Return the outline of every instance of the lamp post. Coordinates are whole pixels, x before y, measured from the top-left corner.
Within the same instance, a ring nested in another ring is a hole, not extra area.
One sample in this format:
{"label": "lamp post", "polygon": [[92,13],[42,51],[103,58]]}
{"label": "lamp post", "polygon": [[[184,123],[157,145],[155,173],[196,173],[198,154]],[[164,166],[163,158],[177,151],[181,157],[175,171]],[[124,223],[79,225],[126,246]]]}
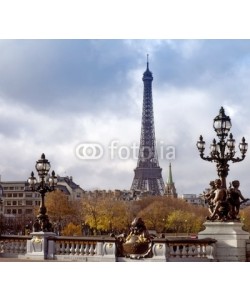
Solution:
{"label": "lamp post", "polygon": [[52,171],[52,175],[48,178],[48,173],[50,169],[50,162],[45,158],[45,154],[43,153],[40,159],[36,162],[36,166],[35,166],[38,173],[39,178],[39,182],[37,182],[37,180],[34,176],[34,172],[31,172],[31,175],[28,180],[28,183],[32,191],[36,191],[40,193],[41,197],[41,201],[39,211],[39,215],[38,213],[37,219],[34,224],[34,232],[41,231],[45,232],[52,231],[52,227],[47,214],[46,215],[47,210],[45,206],[45,196],[47,192],[55,191],[54,190],[57,183],[57,178],[54,171]]}
{"label": "lamp post", "polygon": [[[245,141],[245,139],[243,136],[242,141],[239,145],[239,149],[241,153],[241,157],[235,157],[236,152],[235,149],[235,140],[233,137],[232,133],[229,133],[232,125],[230,117],[225,115],[225,112],[222,106],[219,112],[219,115],[214,118],[213,126],[219,140],[218,143],[215,138],[210,146],[210,156],[204,156],[205,145],[205,141],[203,139],[202,134],[197,143],[197,147],[200,153],[200,157],[204,160],[212,162],[216,162],[218,176],[219,176],[222,182],[222,187],[226,188],[226,178],[228,175],[229,170],[229,166],[228,162],[231,161],[234,163],[244,160],[247,151],[248,145]],[[228,133],[230,137],[226,140]]]}

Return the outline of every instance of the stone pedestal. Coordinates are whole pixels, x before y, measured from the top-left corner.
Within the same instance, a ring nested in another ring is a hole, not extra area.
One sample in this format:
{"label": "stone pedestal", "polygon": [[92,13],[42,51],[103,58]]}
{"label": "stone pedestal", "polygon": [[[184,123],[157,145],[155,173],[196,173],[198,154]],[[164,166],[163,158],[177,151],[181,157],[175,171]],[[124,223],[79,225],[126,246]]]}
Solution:
{"label": "stone pedestal", "polygon": [[198,238],[205,238],[209,237],[217,240],[215,247],[215,256],[217,261],[224,262],[246,262],[246,240],[250,240],[249,239],[250,234],[242,229],[243,225],[241,222],[214,222],[208,221],[204,223],[205,228],[206,227],[204,231],[202,231],[198,234]]}
{"label": "stone pedestal", "polygon": [[49,241],[48,238],[51,237],[55,236],[56,234],[52,232],[33,232],[31,233],[32,239],[27,241],[27,252],[25,256],[27,259],[38,260],[53,259],[54,253],[54,241]]}

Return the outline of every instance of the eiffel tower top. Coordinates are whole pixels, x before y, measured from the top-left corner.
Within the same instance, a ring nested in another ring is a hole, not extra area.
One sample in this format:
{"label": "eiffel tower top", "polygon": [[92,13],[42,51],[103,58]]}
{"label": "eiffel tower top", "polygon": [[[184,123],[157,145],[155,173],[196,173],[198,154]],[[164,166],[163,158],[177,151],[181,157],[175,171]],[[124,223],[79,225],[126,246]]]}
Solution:
{"label": "eiffel tower top", "polygon": [[149,62],[148,58],[149,56],[147,53],[147,68],[145,72],[143,74],[143,81],[146,80],[151,80],[152,82],[153,78],[152,73],[149,69]]}

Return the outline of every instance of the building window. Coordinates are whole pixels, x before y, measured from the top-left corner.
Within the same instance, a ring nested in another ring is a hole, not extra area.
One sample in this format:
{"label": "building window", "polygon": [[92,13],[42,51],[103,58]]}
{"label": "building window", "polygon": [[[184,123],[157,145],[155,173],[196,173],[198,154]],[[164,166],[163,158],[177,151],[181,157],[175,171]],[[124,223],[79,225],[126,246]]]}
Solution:
{"label": "building window", "polygon": [[24,197],[23,196],[23,193],[19,193],[18,196],[20,198]]}
{"label": "building window", "polygon": [[31,209],[26,209],[25,212],[27,214],[32,214],[33,212],[33,210]]}
{"label": "building window", "polygon": [[26,205],[28,205],[32,206],[33,204],[32,200],[26,200]]}
{"label": "building window", "polygon": [[7,201],[6,204],[8,206],[12,205],[11,204],[11,201]]}
{"label": "building window", "polygon": [[13,209],[12,212],[14,214],[18,213],[17,212],[16,209]]}
{"label": "building window", "polygon": [[23,205],[22,200],[19,200],[18,203],[18,205]]}
{"label": "building window", "polygon": [[7,209],[6,212],[7,214],[11,214],[11,209]]}
{"label": "building window", "polygon": [[22,214],[22,209],[18,209],[18,214]]}
{"label": "building window", "polygon": [[17,205],[17,201],[13,201],[12,204],[13,205]]}

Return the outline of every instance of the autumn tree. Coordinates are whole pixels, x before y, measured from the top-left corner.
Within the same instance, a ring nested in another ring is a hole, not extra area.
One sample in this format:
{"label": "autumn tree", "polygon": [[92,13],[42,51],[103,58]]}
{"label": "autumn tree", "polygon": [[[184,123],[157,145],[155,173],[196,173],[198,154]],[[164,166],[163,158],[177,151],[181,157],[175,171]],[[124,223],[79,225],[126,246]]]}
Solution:
{"label": "autumn tree", "polygon": [[[137,214],[142,217],[148,229],[154,229],[158,232],[162,232],[165,229],[170,232],[198,232],[202,227],[202,225],[205,220],[208,213],[208,209],[200,206],[195,206],[186,202],[185,200],[166,196],[159,197],[148,197],[146,201],[147,205],[145,203],[141,203],[142,210]],[[143,202],[144,198],[140,201]]]}
{"label": "autumn tree", "polygon": [[165,227],[165,221],[167,217],[168,213],[168,209],[163,199],[154,199],[156,200],[151,200],[149,204],[144,209],[139,212],[138,216],[142,218],[144,220],[145,224],[148,229],[154,229],[159,232],[163,232]]}
{"label": "autumn tree", "polygon": [[186,233],[187,235],[190,233],[195,233],[201,230],[204,220],[201,216],[197,215],[196,216],[194,212],[190,212],[181,210],[175,210],[170,213],[167,218],[166,223],[166,227],[170,232],[174,232],[175,234],[182,233]]}
{"label": "autumn tree", "polygon": [[140,217],[144,220],[145,224],[148,229],[154,229],[158,232],[168,231],[171,232],[198,232],[206,218],[208,212],[207,208],[192,205],[181,199],[164,196],[148,196],[140,200],[130,201],[117,200],[111,195],[104,195],[101,193],[95,193],[95,194],[82,200],[81,207],[77,210],[81,217],[82,223],[89,228],[95,234],[98,232],[105,232],[107,233],[111,231],[119,232],[129,230],[132,220],[136,217]]}
{"label": "autumn tree", "polygon": [[67,236],[81,236],[82,234],[82,232],[81,225],[77,225],[71,222],[70,223],[66,225],[62,231],[62,235]]}
{"label": "autumn tree", "polygon": [[95,230],[108,231],[121,231],[127,229],[131,222],[134,216],[130,208],[132,204],[130,202],[119,200],[117,200],[107,197],[93,198],[83,200],[83,204],[82,208],[85,222],[92,228]]}
{"label": "autumn tree", "polygon": [[87,224],[92,228],[96,230],[97,230],[99,226],[100,212],[98,208],[98,205],[100,201],[97,197],[93,197],[95,198],[84,199],[82,202],[82,213],[85,224]]}
{"label": "autumn tree", "polygon": [[79,223],[79,218],[80,220],[78,205],[72,201],[69,200],[67,196],[62,191],[56,190],[52,192],[51,192],[46,195],[45,203],[50,220],[50,221],[55,222],[61,222],[62,226],[66,226],[69,222],[72,222]]}
{"label": "autumn tree", "polygon": [[243,223],[244,224],[243,229],[249,232],[250,232],[250,207],[246,207],[246,208],[240,210],[240,214],[239,212],[240,218]]}

